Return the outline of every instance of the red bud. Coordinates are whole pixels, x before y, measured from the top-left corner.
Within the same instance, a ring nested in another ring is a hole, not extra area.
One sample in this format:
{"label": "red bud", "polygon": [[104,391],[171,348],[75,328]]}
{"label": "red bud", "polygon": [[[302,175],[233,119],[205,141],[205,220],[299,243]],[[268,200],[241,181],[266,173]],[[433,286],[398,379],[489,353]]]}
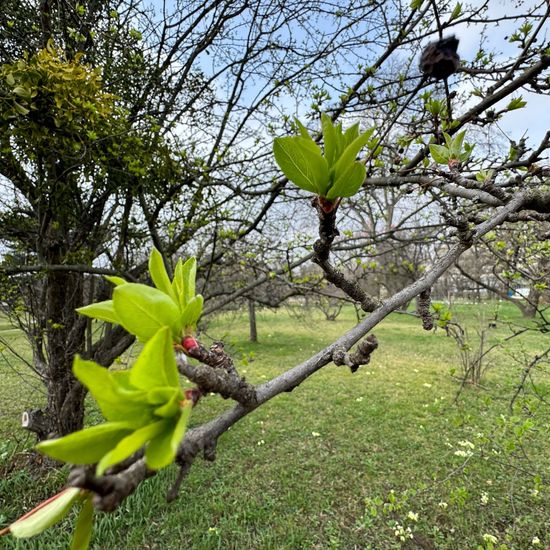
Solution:
{"label": "red bud", "polygon": [[182,341],[182,345],[185,351],[189,352],[195,348],[198,348],[199,346],[198,342],[194,338],[190,336],[185,336]]}

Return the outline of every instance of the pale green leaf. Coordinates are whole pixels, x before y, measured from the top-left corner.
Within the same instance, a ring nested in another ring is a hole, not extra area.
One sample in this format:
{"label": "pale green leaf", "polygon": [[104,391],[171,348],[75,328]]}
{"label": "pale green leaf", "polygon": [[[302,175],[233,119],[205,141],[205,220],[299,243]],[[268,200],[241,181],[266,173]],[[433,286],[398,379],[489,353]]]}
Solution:
{"label": "pale green leaf", "polygon": [[347,146],[334,166],[334,182],[338,181],[347,171],[354,162],[359,152],[368,142],[374,130],[373,127],[360,135],[351,143]]}
{"label": "pale green leaf", "polygon": [[174,270],[174,276],[172,282],[172,287],[176,296],[179,305],[182,310],[185,308],[184,276],[183,273],[183,263],[180,257],[178,261]]}
{"label": "pale green leaf", "polygon": [[195,283],[196,279],[197,263],[195,258],[191,257],[183,264],[182,269],[183,293],[182,310],[188,305],[195,296]]}
{"label": "pale green leaf", "polygon": [[349,166],[348,170],[341,175],[340,177],[330,189],[326,197],[331,200],[337,197],[350,197],[356,194],[364,181],[366,174],[366,169],[363,164],[356,162]]}
{"label": "pale green leaf", "polygon": [[84,501],[77,520],[70,548],[70,550],[86,550],[88,549],[92,533],[93,521],[93,513],[94,509],[91,494]]}
{"label": "pale green leaf", "polygon": [[96,475],[103,475],[107,468],[127,458],[142,447],[148,442],[170,428],[170,420],[164,419],[145,426],[135,431],[119,441],[117,445],[101,459],[97,466]]}
{"label": "pale green leaf", "polygon": [[42,532],[62,519],[69,511],[74,503],[80,497],[80,489],[71,487],[62,491],[50,499],[42,503],[33,510],[9,526],[12,535],[17,538],[25,538],[34,536]]}
{"label": "pale green leaf", "polygon": [[121,324],[115,312],[112,300],[107,300],[105,301],[99,302],[75,309],[79,314],[111,323],[116,324]]}
{"label": "pale green leaf", "polygon": [[329,180],[329,173],[327,161],[320,153],[314,152],[311,148],[311,142],[302,137],[284,137],[275,139],[273,147],[275,158],[279,166],[287,178],[304,190],[319,194],[323,194]]}
{"label": "pale green leaf", "polygon": [[181,316],[180,321],[181,326],[186,327],[194,327],[200,316],[202,312],[203,303],[203,299],[202,295],[197,295],[191,300],[185,309]]}
{"label": "pale green leaf", "polygon": [[168,276],[162,256],[158,250],[153,246],[149,259],[149,263],[148,265],[150,274],[153,282],[157,288],[169,296],[175,301],[177,301],[176,296],[173,290],[171,282]]}
{"label": "pale green leaf", "polygon": [[324,113],[322,113],[321,118],[324,146],[324,152],[329,168],[330,169],[336,160],[338,155],[338,140],[336,136],[336,130],[330,117]]}
{"label": "pale green leaf", "polygon": [[154,410],[154,414],[159,417],[164,418],[171,418],[177,415],[181,407],[180,403],[184,400],[184,396],[180,388],[172,388],[172,394],[170,398],[162,405]]}
{"label": "pale green leaf", "polygon": [[447,164],[450,156],[450,152],[445,146],[433,144],[429,144],[429,149],[432,157],[436,163],[441,164]]}
{"label": "pale green leaf", "polygon": [[179,417],[177,423],[172,422],[172,429],[168,430],[151,441],[146,450],[145,456],[148,467],[152,469],[160,469],[170,464],[174,461],[179,445],[185,434],[189,418],[192,408],[192,404],[189,400],[182,409]]}
{"label": "pale green leaf", "polygon": [[127,281],[121,277],[115,276],[104,276],[104,278],[116,286],[122,285],[127,283]]}
{"label": "pale green leaf", "polygon": [[48,440],[39,443],[35,446],[40,452],[60,461],[76,464],[92,464],[96,462],[111,449],[122,439],[132,432],[132,428],[125,422],[108,422],[78,431],[58,439]]}
{"label": "pale green leaf", "polygon": [[172,328],[175,338],[177,334],[180,309],[174,301],[162,291],[142,284],[128,283],[127,284],[116,287],[113,294],[114,309],[121,325],[129,332],[137,336],[140,341],[145,342],[151,338],[161,327],[168,326]]}
{"label": "pale green leaf", "polygon": [[152,388],[166,386],[179,387],[179,380],[172,340],[169,327],[163,327],[147,342],[130,371],[130,382],[137,388],[145,390],[149,390]]}
{"label": "pale green leaf", "polygon": [[92,361],[83,360],[77,355],[74,360],[73,371],[77,379],[90,390],[105,418],[110,421],[126,421],[130,427],[137,428],[151,421],[152,417],[152,407],[147,407],[147,393],[126,383],[124,379],[130,376],[113,373]]}

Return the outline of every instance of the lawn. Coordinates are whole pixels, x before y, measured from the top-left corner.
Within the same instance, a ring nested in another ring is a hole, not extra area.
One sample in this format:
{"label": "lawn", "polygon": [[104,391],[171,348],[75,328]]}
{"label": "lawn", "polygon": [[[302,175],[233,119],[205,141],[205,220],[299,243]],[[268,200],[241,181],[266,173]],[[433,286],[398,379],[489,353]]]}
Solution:
{"label": "lawn", "polygon": [[[97,517],[92,549],[184,548],[285,549],[335,548],[520,549],[549,547],[550,409],[539,397],[550,398],[549,370],[536,369],[532,376],[536,383],[509,408],[510,401],[527,360],[549,345],[550,334],[531,332],[509,342],[489,355],[490,368],[480,387],[465,386],[456,399],[460,385],[450,373],[460,371],[457,345],[440,329],[431,334],[422,330],[420,321],[411,315],[393,314],[374,330],[380,344],[370,363],[352,375],[347,368],[329,365],[290,394],[281,395],[242,420],[219,440],[217,460],[213,464],[196,461],[176,503],[166,504],[164,494],[176,472],[171,466],[146,482],[116,513]],[[209,321],[202,339],[206,343],[212,338],[225,340],[241,372],[254,382],[263,382],[301,361],[353,325],[356,315],[349,307],[332,323],[315,311],[282,308],[276,311],[263,310],[258,314],[259,344],[248,343],[246,316],[227,313]],[[0,528],[63,485],[65,470],[51,471],[38,479],[23,470],[7,468],[30,441],[17,429],[21,409],[41,404],[42,394],[29,388],[4,359],[0,366],[3,382],[0,392],[0,466],[5,473],[0,481]],[[66,548],[71,525],[67,522],[32,541],[1,540],[5,548],[44,549]],[[494,311],[494,303],[480,306],[462,304],[453,308],[474,334],[477,327],[485,328]],[[502,305],[497,327],[488,331],[489,342],[498,342],[511,333],[506,320],[522,322],[513,306]],[[203,421],[232,405],[217,397],[207,397],[193,413],[193,424]],[[23,338],[14,331],[9,333],[12,345],[24,354]],[[90,417],[97,416],[90,402]],[[21,367],[12,357],[13,367]]]}

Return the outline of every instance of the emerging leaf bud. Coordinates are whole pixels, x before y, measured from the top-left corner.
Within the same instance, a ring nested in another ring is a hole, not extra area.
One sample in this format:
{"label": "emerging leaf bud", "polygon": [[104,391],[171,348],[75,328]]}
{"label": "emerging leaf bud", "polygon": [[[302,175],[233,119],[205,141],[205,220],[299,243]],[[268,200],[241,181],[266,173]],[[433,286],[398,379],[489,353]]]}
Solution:
{"label": "emerging leaf bud", "polygon": [[183,338],[182,342],[182,346],[187,353],[192,351],[194,349],[199,347],[199,345],[195,338],[191,336],[187,336]]}

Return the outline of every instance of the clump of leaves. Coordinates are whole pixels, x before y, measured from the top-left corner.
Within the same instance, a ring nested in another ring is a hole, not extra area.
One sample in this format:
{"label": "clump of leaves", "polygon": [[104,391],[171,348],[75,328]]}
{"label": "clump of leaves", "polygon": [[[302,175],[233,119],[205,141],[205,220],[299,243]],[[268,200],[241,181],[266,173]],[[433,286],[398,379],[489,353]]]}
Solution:
{"label": "clump of leaves", "polygon": [[374,130],[374,127],[360,134],[358,123],[343,131],[341,122],[335,126],[329,116],[322,114],[321,118],[324,147],[324,153],[300,121],[296,120],[300,135],[276,138],[273,145],[275,160],[287,178],[302,189],[313,193],[332,203],[343,197],[350,197],[356,194],[365,178],[366,172],[365,166],[355,160],[362,148],[367,145],[375,149],[379,143],[369,141]]}
{"label": "clump of leaves", "polygon": [[192,406],[192,400],[187,400],[179,384],[179,379],[169,327],[163,327],[147,342],[132,368],[128,370],[111,372],[92,361],[75,358],[73,371],[77,379],[88,388],[108,422],[78,431],[59,439],[43,441],[36,446],[39,451],[61,461],[77,464],[97,464],[96,474],[101,475],[111,466],[127,458],[146,444],[145,458],[148,468],[157,470],[173,462],[180,442],[183,437]]}
{"label": "clump of leaves", "polygon": [[475,146],[464,141],[466,131],[458,133],[453,139],[448,133],[443,133],[445,141],[445,145],[430,144],[429,149],[432,157],[437,164],[447,164],[450,168],[454,168],[460,164],[468,160]]}
{"label": "clump of leaves", "polygon": [[[178,261],[172,282],[168,276],[159,250],[153,249],[149,261],[150,274],[156,288],[128,282],[118,277],[107,277],[116,285],[112,300],[89,305],[78,310],[81,314],[111,323],[118,323],[146,344],[130,370],[110,371],[94,362],[75,356],[73,374],[92,394],[107,421],[60,438],[41,442],[36,446],[39,451],[55,459],[72,464],[96,464],[96,475],[101,476],[110,467],[124,460],[145,446],[145,463],[150,470],[160,469],[174,462],[178,447],[185,434],[193,403],[192,395],[183,391],[180,385],[173,345],[192,338],[203,304],[202,296],[195,294],[196,260]],[[93,508],[90,493],[76,488],[68,488],[43,503],[2,531],[0,535],[10,532],[16,537],[32,537],[64,518],[75,503],[83,502],[71,549],[87,549],[91,536]]]}
{"label": "clump of leaves", "polygon": [[178,342],[185,336],[193,334],[202,311],[203,296],[195,293],[196,263],[195,258],[190,258],[184,264],[180,259],[175,268],[173,280],[170,281],[160,252],[154,247],[149,260],[149,271],[156,288],[136,283],[129,283],[119,277],[107,277],[116,287],[113,293],[113,299],[93,304],[77,309],[78,313],[97,319],[112,323],[119,324],[143,342],[149,340],[161,327],[170,326],[173,341]]}

